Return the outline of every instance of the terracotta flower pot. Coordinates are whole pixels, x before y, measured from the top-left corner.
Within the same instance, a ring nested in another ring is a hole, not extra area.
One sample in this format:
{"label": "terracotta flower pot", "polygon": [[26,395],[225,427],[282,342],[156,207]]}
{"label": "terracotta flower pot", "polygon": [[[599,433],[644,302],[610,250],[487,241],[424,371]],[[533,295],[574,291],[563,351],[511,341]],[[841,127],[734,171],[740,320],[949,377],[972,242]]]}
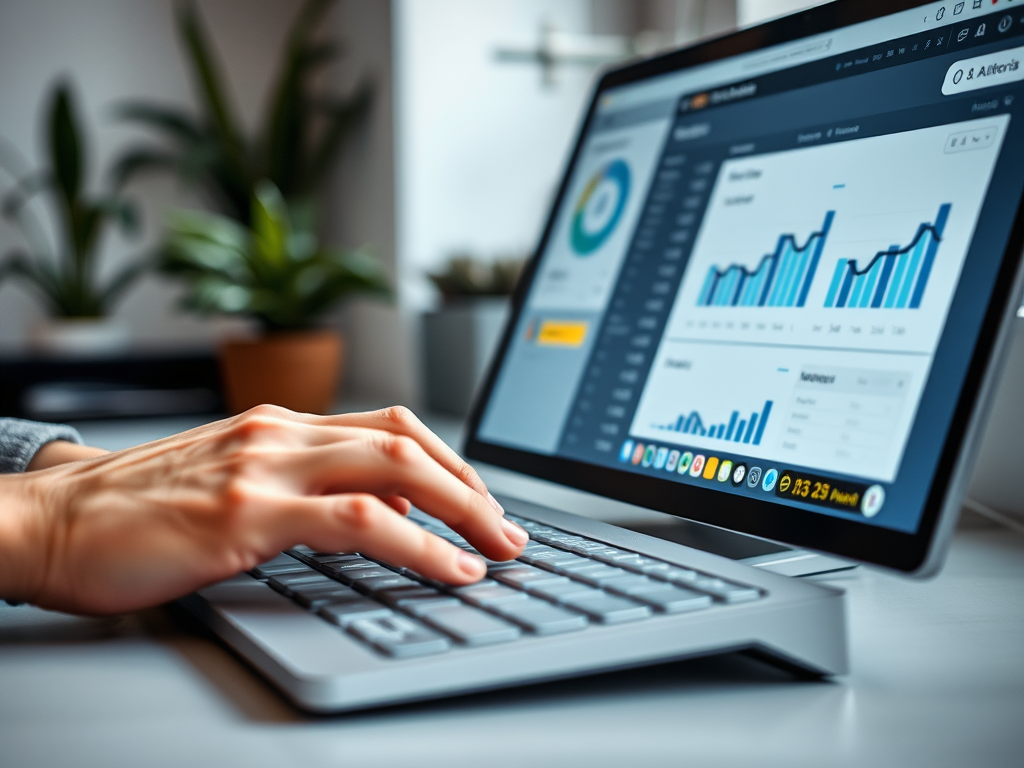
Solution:
{"label": "terracotta flower pot", "polygon": [[343,340],[336,332],[316,331],[272,334],[255,340],[233,340],[225,342],[221,348],[221,366],[227,406],[232,413],[239,413],[260,404],[275,404],[300,412],[324,414],[329,411],[335,399],[343,362]]}

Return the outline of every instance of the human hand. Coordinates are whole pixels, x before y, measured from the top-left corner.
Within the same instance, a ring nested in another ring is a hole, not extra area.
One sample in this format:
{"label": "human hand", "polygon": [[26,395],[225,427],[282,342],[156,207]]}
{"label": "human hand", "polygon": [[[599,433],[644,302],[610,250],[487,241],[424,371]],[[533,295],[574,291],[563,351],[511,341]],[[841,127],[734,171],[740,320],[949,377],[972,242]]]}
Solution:
{"label": "human hand", "polygon": [[357,551],[418,572],[425,577],[457,584],[473,583],[485,574],[485,563],[405,519],[411,503],[448,524],[488,558],[505,561],[519,555],[528,538],[526,532],[505,519],[477,474],[405,408],[326,417],[299,414],[263,405],[241,415],[143,446],[40,471],[2,477],[0,498],[15,498],[14,528],[0,526],[0,538],[18,542],[0,556],[0,595],[54,609],[95,614],[122,612],[164,602],[257,565],[284,549],[301,543],[325,551]]}

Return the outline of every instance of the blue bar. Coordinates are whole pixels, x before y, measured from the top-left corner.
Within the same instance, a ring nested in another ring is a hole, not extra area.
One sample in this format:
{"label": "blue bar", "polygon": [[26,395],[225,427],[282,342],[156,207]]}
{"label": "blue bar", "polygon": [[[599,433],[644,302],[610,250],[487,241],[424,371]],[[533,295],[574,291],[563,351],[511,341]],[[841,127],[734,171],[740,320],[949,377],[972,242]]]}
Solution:
{"label": "blue bar", "polygon": [[844,260],[840,260],[837,264],[825,301],[824,305],[827,309],[835,306],[835,300],[844,276],[848,267],[848,262]]}
{"label": "blue bar", "polygon": [[699,295],[698,306],[705,306],[710,305],[712,299],[717,278],[717,272],[715,267],[710,267],[708,275]]}
{"label": "blue bar", "polygon": [[725,440],[731,440],[739,415],[738,411],[733,411],[731,416],[725,436]]}
{"label": "blue bar", "polygon": [[866,280],[865,287],[858,305],[863,308],[869,306],[885,259],[877,259],[865,276]]}
{"label": "blue bar", "polygon": [[855,307],[859,306],[859,300],[864,288],[867,277],[864,273],[855,276],[853,287],[853,290],[846,305],[848,307]]}
{"label": "blue bar", "polygon": [[[804,306],[819,263],[820,259],[835,213],[834,211],[828,211],[823,224],[820,237],[815,245],[811,260],[797,303],[798,308]],[[829,306],[828,301],[825,306]]]}
{"label": "blue bar", "polygon": [[767,300],[770,291],[772,287],[775,275],[778,269],[780,252],[784,238],[780,237],[775,253],[770,261],[771,265],[764,281],[760,295],[757,302],[757,306],[764,306]]}
{"label": "blue bar", "polygon": [[799,256],[797,265],[791,278],[789,289],[786,295],[784,305],[788,307],[794,306],[798,294],[801,290],[809,256],[806,248]]}
{"label": "blue bar", "polygon": [[896,304],[896,308],[904,308],[906,305],[917,274],[921,256],[929,238],[923,235],[919,239],[911,254],[910,259],[899,294]]}
{"label": "blue bar", "polygon": [[838,297],[835,306],[840,308],[847,306],[847,301],[855,278],[854,269],[854,262],[848,260],[846,274]]}
{"label": "blue bar", "polygon": [[760,444],[770,413],[772,409],[773,401],[766,401],[754,439],[753,444],[758,445]]}
{"label": "blue bar", "polygon": [[[894,255],[885,256],[883,268],[877,289],[871,303],[871,308],[877,308],[881,307],[893,268],[894,264],[898,257]],[[895,246],[891,249],[894,253],[899,248]]]}
{"label": "blue bar", "polygon": [[676,423],[674,427],[674,431],[681,432],[683,431],[684,418],[681,414],[677,419]]}
{"label": "blue bar", "polygon": [[788,241],[780,256],[778,270],[770,296],[768,303],[769,306],[779,306],[786,286],[793,269],[793,263],[796,257],[791,245]]}
{"label": "blue bar", "polygon": [[908,252],[895,257],[897,262],[885,301],[883,306],[886,308],[892,308],[897,300],[902,282],[910,256]]}
{"label": "blue bar", "polygon": [[910,304],[910,308],[914,309],[919,308],[930,274],[934,260],[948,217],[951,206],[948,202],[941,205],[934,226],[934,230],[924,262],[921,268]]}
{"label": "blue bar", "polygon": [[743,443],[750,443],[758,421],[758,414],[752,413],[748,423],[747,430],[743,438]]}
{"label": "blue bar", "polygon": [[736,432],[735,439],[736,442],[740,442],[746,426],[747,422],[745,419],[739,422]]}

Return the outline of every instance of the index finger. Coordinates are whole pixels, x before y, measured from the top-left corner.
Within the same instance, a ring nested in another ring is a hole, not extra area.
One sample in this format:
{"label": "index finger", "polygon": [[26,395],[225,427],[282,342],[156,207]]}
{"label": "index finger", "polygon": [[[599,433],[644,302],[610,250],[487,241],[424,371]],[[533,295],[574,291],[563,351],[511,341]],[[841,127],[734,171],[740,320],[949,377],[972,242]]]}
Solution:
{"label": "index finger", "polygon": [[416,440],[430,457],[465,484],[486,498],[494,509],[503,515],[505,511],[489,492],[486,485],[475,470],[450,447],[425,425],[419,419],[411,410],[402,406],[395,406],[371,412],[344,414],[322,418],[332,424],[370,428],[406,436]]}

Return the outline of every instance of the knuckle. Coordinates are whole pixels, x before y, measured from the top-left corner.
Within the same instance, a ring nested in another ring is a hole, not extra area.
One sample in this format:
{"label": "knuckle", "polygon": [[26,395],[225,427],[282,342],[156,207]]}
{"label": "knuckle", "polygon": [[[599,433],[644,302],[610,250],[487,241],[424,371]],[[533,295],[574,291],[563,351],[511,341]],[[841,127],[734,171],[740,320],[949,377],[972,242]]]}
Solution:
{"label": "knuckle", "polygon": [[220,490],[220,506],[228,517],[233,517],[245,510],[250,505],[253,495],[250,485],[238,474],[232,474],[223,483]]}
{"label": "knuckle", "polygon": [[370,530],[374,525],[377,509],[377,500],[369,494],[354,494],[346,498],[343,509],[344,522],[353,532],[364,533]]}
{"label": "knuckle", "polygon": [[419,459],[422,450],[417,442],[411,438],[401,435],[389,434],[384,439],[384,444],[383,448],[385,453],[391,460],[397,464],[406,465],[414,463]]}
{"label": "knuckle", "polygon": [[393,425],[398,428],[406,429],[415,427],[420,424],[419,420],[415,415],[412,410],[404,406],[399,405],[386,408],[379,412],[381,418],[385,423]]}

